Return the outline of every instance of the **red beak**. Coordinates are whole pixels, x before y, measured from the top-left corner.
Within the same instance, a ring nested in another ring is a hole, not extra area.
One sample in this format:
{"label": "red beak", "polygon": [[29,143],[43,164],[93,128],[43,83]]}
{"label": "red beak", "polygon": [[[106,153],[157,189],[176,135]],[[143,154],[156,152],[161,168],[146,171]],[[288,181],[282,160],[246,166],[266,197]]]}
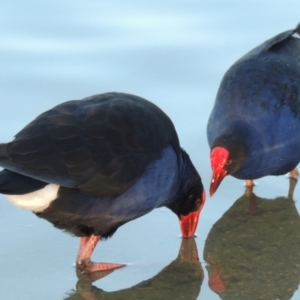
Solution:
{"label": "red beak", "polygon": [[226,176],[227,172],[224,168],[228,161],[229,153],[227,149],[220,147],[215,147],[214,149],[213,147],[210,157],[211,161],[211,165],[213,173],[213,174],[210,186],[210,196],[212,197],[215,192],[225,176]]}
{"label": "red beak", "polygon": [[220,168],[219,169],[213,170],[213,174],[210,186],[210,196],[212,197],[213,195],[216,191],[222,181],[226,175],[227,173],[226,171]]}
{"label": "red beak", "polygon": [[204,205],[206,197],[205,194],[205,192],[203,190],[202,199],[198,199],[197,201],[201,202],[201,203],[197,211],[189,213],[189,214],[185,216],[183,215],[180,216],[180,226],[183,239],[184,238],[189,238],[194,237],[194,234],[196,230],[200,214],[201,211]]}

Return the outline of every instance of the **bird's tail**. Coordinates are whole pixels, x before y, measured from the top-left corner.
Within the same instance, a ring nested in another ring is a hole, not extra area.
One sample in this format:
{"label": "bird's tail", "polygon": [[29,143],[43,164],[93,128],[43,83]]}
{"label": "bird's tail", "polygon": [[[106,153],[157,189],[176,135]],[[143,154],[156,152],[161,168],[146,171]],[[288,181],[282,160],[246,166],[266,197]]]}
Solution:
{"label": "bird's tail", "polygon": [[300,23],[298,23],[298,24],[294,30],[294,34],[295,33],[299,35],[300,35]]}
{"label": "bird's tail", "polygon": [[0,172],[2,168],[6,168],[5,167],[4,165],[8,158],[7,147],[7,145],[3,143],[1,144],[0,145]]}
{"label": "bird's tail", "polygon": [[7,155],[6,144],[0,144],[0,191],[1,195],[3,193],[2,189],[3,191],[3,185],[5,185],[6,181],[4,177],[3,178],[4,172],[4,170],[1,170],[2,169],[1,166],[1,161],[5,160],[7,157]]}
{"label": "bird's tail", "polygon": [[2,143],[1,145],[0,143],[0,160],[6,158],[7,158],[7,144]]}

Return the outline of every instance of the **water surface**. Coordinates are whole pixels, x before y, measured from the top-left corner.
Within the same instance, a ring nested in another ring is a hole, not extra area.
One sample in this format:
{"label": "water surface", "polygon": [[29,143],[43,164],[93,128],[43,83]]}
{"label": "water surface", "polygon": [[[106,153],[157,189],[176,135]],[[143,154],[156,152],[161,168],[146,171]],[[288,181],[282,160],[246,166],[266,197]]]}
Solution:
{"label": "water surface", "polygon": [[[117,91],[136,94],[154,102],[164,110],[173,120],[183,146],[187,150],[201,175],[207,191],[211,175],[205,129],[220,80],[228,67],[244,53],[275,34],[295,27],[299,21],[300,1],[251,1],[245,2],[234,0],[176,1],[153,1],[145,3],[138,1],[55,1],[17,0],[1,2],[0,17],[0,140],[5,142],[37,115],[63,101],[81,98],[98,93]],[[258,299],[256,294],[247,293],[255,288],[255,283],[246,281],[256,275],[258,282],[264,282],[271,294],[260,294],[263,299],[299,299],[299,262],[295,251],[290,253],[292,241],[298,241],[297,233],[300,189],[296,187],[293,200],[284,198],[288,195],[289,180],[282,176],[264,178],[256,181],[255,193],[258,198],[258,212],[263,211],[274,224],[277,230],[264,233],[266,244],[260,246],[257,239],[264,239],[240,225],[236,231],[226,229],[240,220],[240,211],[230,214],[238,204],[252,223],[254,219],[249,215],[248,198],[244,196],[244,183],[233,178],[226,178],[213,199],[208,198],[202,213],[193,250],[198,252],[201,266],[193,258],[182,261],[182,248],[177,218],[167,209],[159,209],[120,228],[112,239],[99,244],[94,254],[94,260],[130,263],[127,267],[111,273],[90,285],[84,278],[77,278],[74,265],[79,240],[57,230],[53,226],[30,213],[14,207],[0,195],[0,224],[2,231],[0,254],[0,299],[125,299],[129,297],[146,300],[144,290],[148,291],[150,299],[158,299],[158,291],[163,287],[162,297],[174,297],[172,293],[180,285],[179,299],[242,299],[240,295],[247,295],[248,299]],[[261,270],[252,260],[262,261],[267,252],[274,261],[279,254],[282,258],[272,266],[269,260]],[[280,255],[274,241],[278,241],[281,225],[287,227],[286,238],[280,241]],[[247,233],[250,240],[248,245],[238,232]],[[290,218],[289,213],[293,215],[294,225],[284,223]],[[282,277],[278,277],[278,263],[282,268]],[[278,211],[278,215],[266,213],[274,210]],[[287,256],[292,257],[289,262],[283,259]],[[261,228],[266,227],[261,219]],[[279,203],[286,201],[287,207]],[[230,249],[232,256],[227,255]]]}

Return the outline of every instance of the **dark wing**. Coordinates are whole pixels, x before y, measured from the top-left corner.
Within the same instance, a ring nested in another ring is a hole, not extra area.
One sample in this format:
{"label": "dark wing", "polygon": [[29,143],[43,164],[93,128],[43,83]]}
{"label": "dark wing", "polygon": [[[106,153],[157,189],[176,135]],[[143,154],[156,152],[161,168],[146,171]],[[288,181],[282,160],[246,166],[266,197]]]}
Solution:
{"label": "dark wing", "polygon": [[300,22],[294,30],[289,30],[279,34],[272,38],[268,40],[264,43],[267,50],[273,50],[274,46],[275,48],[283,42],[285,41],[293,35],[296,34],[298,39],[299,37],[300,39]]}
{"label": "dark wing", "polygon": [[118,93],[107,93],[86,98],[82,100],[65,102],[40,115],[17,134],[11,143],[0,145],[0,165],[5,168],[36,179],[65,186],[80,188],[83,193],[95,196],[108,196],[122,194],[142,176],[149,163],[159,158],[162,152],[167,146],[172,145],[178,153],[179,145],[177,134],[171,121],[157,106],[148,101],[133,95]]}
{"label": "dark wing", "polygon": [[250,55],[266,52],[272,51],[276,51],[280,49],[282,45],[284,45],[285,42],[290,40],[293,36],[297,38],[300,38],[300,22],[295,29],[286,31],[276,35],[263,43],[252,50],[247,54],[245,55],[252,54]]}

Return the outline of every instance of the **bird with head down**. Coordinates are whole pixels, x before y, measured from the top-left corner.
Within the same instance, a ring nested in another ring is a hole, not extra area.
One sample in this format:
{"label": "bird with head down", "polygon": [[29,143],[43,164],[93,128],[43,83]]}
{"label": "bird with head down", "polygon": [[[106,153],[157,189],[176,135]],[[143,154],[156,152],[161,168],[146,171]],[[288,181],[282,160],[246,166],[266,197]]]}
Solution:
{"label": "bird with head down", "polygon": [[210,158],[213,173],[210,188],[210,194],[213,195],[225,176],[231,175],[239,179],[251,180],[270,175],[280,175],[290,172],[294,177],[297,173],[295,169],[300,160],[300,28],[300,23],[296,28],[279,34],[256,47],[233,64],[225,74],[221,82],[212,111],[210,115],[207,127],[207,136],[211,151]]}
{"label": "bird with head down", "polygon": [[133,95],[121,93],[107,93],[89,97],[84,99],[65,102],[41,114],[17,134],[12,142],[0,145],[0,166],[4,168],[0,173],[0,193],[7,195],[8,199],[16,205],[34,212],[38,216],[51,222],[58,228],[81,238],[76,262],[79,269],[84,272],[119,269],[124,264],[100,263],[91,262],[90,257],[99,240],[111,237],[119,227],[130,221],[142,216],[159,207],[166,206],[178,216],[183,237],[188,238],[194,236],[200,213],[205,201],[205,195],[200,177],[186,152],[181,148],[173,123],[166,114],[151,102]]}

